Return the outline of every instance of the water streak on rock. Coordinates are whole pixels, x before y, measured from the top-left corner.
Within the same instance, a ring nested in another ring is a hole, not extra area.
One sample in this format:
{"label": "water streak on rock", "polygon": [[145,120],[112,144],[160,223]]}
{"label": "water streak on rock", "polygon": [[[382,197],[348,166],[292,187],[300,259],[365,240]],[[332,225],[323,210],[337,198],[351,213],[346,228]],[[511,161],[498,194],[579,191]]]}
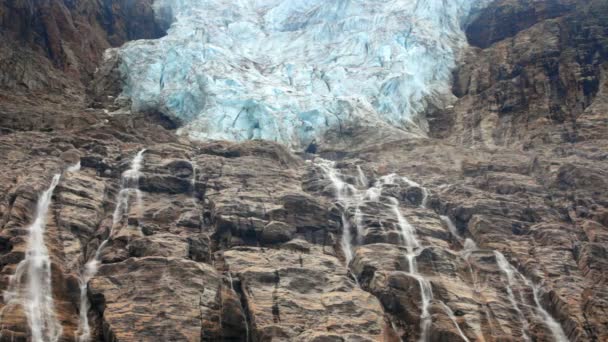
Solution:
{"label": "water streak on rock", "polygon": [[129,209],[129,200],[130,194],[133,190],[136,195],[136,207],[141,211],[142,196],[141,192],[138,188],[145,149],[141,149],[131,162],[129,169],[122,174],[121,181],[121,188],[117,196],[116,205],[113,214],[112,226],[109,235],[100,245],[96,251],[93,258],[85,264],[79,280],[80,294],[79,317],[79,325],[76,333],[78,342],[85,342],[90,341],[91,334],[88,317],[88,312],[90,308],[87,292],[89,281],[94,277],[98,270],[101,260],[101,253],[114,235],[115,230],[125,214],[127,214]]}

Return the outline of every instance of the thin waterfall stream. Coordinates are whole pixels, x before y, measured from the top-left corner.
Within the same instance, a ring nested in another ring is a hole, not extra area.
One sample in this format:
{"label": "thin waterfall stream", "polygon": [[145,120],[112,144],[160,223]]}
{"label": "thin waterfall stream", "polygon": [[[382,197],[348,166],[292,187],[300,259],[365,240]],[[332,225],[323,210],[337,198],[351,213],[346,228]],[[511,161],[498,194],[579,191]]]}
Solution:
{"label": "thin waterfall stream", "polygon": [[[341,243],[347,266],[353,258],[352,236],[350,222],[346,216],[346,212],[351,208],[354,208],[354,218],[357,234],[356,241],[362,244],[363,231],[361,207],[366,201],[380,202],[382,190],[384,186],[396,184],[398,180],[412,186],[419,186],[418,184],[404,177],[400,177],[394,174],[381,177],[373,186],[369,187],[367,178],[360,167],[357,167],[357,183],[366,189],[360,189],[342,180],[333,163],[322,159],[318,164],[334,187],[336,200],[342,207],[342,217],[343,231]],[[429,311],[430,304],[433,298],[432,288],[430,283],[418,270],[416,258],[423,248],[417,238],[415,229],[401,213],[398,199],[390,197],[388,206],[397,220],[401,241],[401,245],[406,247],[406,257],[408,261],[408,271],[410,276],[418,281],[421,292],[421,328],[420,341],[427,341],[432,318]],[[424,189],[422,204],[424,206],[429,193]]]}
{"label": "thin waterfall stream", "polygon": [[466,342],[470,342],[469,338],[465,335],[457,321],[454,313],[452,309],[446,304],[442,301],[439,301],[439,303],[442,307],[456,328],[459,333],[460,337]]}
{"label": "thin waterfall stream", "polygon": [[529,327],[529,323],[525,317],[514,294],[513,287],[515,282],[513,269],[502,253],[494,251],[496,257],[497,263],[501,271],[506,276],[507,280],[506,288],[508,295],[509,300],[514,310],[515,310],[522,325],[522,332],[524,340],[530,341],[530,338],[528,334]]}
{"label": "thin waterfall stream", "polygon": [[190,161],[191,166],[192,168],[191,187],[191,196],[193,204],[196,205],[197,201],[196,194],[197,171],[197,165],[192,161]]}
{"label": "thin waterfall stream", "polygon": [[339,176],[337,171],[332,163],[328,161],[323,160],[317,164],[324,172],[326,176],[333,184],[336,200],[343,206],[341,219],[342,219],[343,228],[341,242],[341,248],[345,258],[346,265],[348,266],[353,257],[352,236],[350,224],[345,214],[351,205],[356,204],[357,200],[354,198],[357,193],[356,188],[352,187],[352,185],[345,183]]}
{"label": "thin waterfall stream", "polygon": [[[343,228],[341,244],[347,266],[352,259],[354,252],[353,241],[362,244],[363,229],[361,208],[366,201],[380,202],[383,186],[390,186],[401,182],[411,186],[419,187],[422,191],[421,208],[427,208],[430,192],[419,184],[406,178],[393,174],[380,177],[373,186],[369,187],[369,181],[363,172],[360,166],[355,167],[357,172],[355,179],[356,186],[350,184],[343,180],[334,163],[326,160],[322,160],[316,163],[331,182],[334,189],[336,201],[342,206],[342,222]],[[401,213],[399,200],[393,197],[388,197],[388,205],[397,221],[402,244],[406,249],[406,257],[408,262],[409,274],[418,281],[421,292],[421,330],[419,342],[428,341],[428,334],[432,319],[429,309],[433,296],[431,284],[418,270],[416,259],[424,248],[416,236],[416,230]],[[522,338],[527,341],[531,340],[528,334],[530,324],[520,307],[520,302],[525,305],[523,297],[519,293],[519,303],[512,288],[519,277],[533,292],[535,309],[538,315],[551,332],[555,340],[559,342],[567,342],[568,340],[560,324],[542,307],[538,294],[539,289],[519,271],[509,263],[499,251],[492,251],[495,255],[499,268],[506,278],[506,289],[509,301],[519,317],[522,327]],[[469,266],[475,291],[478,291],[477,280],[469,260],[470,254],[478,249],[474,241],[461,235],[449,216],[440,216],[450,233],[456,238],[463,248],[460,254]],[[459,325],[451,308],[445,302],[438,300],[441,306],[455,326],[461,338],[465,341],[470,341]],[[353,228],[347,214],[351,208],[354,212],[353,219],[357,236],[353,237]]]}
{"label": "thin waterfall stream", "polygon": [[420,287],[422,304],[421,311],[421,334],[419,341],[423,342],[428,340],[428,331],[432,322],[432,318],[429,311],[430,304],[433,298],[432,288],[430,283],[418,270],[416,258],[423,248],[417,238],[415,229],[403,216],[399,207],[399,202],[396,198],[391,198],[392,206],[399,226],[402,239],[407,251],[406,256],[409,266],[409,272],[418,282]]}
{"label": "thin waterfall stream", "polygon": [[[243,305],[243,301],[241,299],[240,304],[240,309],[245,319],[245,325],[244,323],[246,336],[245,337],[245,342],[249,342],[250,340],[249,322],[247,322],[248,320],[246,310]],[[232,276],[231,272],[229,270],[226,272],[229,281],[231,290],[238,295],[240,294],[235,290],[233,277]],[[241,286],[242,288],[242,283]]]}
{"label": "thin waterfall stream", "polygon": [[78,342],[90,342],[91,334],[88,317],[88,312],[90,308],[90,303],[87,295],[88,283],[97,273],[101,260],[101,253],[109,241],[113,238],[115,230],[118,225],[122,220],[123,216],[129,212],[129,201],[131,192],[135,192],[137,209],[141,210],[142,196],[139,186],[139,180],[141,176],[141,169],[143,162],[143,155],[146,150],[142,149],[136,155],[130,163],[130,168],[123,173],[121,177],[121,187],[117,196],[115,209],[113,213],[113,220],[109,235],[99,246],[95,253],[93,258],[86,263],[79,279],[80,293],[79,320],[79,325],[76,333]]}
{"label": "thin waterfall stream", "polygon": [[[52,269],[51,260],[45,240],[47,217],[52,200],[53,193],[61,178],[62,174],[54,174],[50,186],[38,197],[34,222],[28,228],[28,236],[25,257],[17,266],[15,274],[10,277],[8,289],[3,293],[3,299],[6,304],[0,314],[0,320],[6,309],[15,305],[21,305],[24,309],[31,335],[31,340],[35,342],[58,341],[62,334],[63,330],[55,311],[52,287]],[[80,169],[80,163],[67,168],[66,172],[73,173]]]}
{"label": "thin waterfall stream", "polygon": [[[511,287],[518,276],[524,283],[524,285],[532,290],[535,309],[538,315],[549,330],[556,342],[567,342],[569,341],[562,327],[543,307],[538,296],[538,286],[534,284],[517,269],[517,268],[510,264],[502,253],[498,251],[494,251],[498,263],[501,270],[508,278],[508,284],[509,298],[513,297]],[[521,316],[524,321],[524,328],[527,329],[529,325],[521,313],[515,302],[516,310]],[[529,339],[526,333],[525,336]]]}
{"label": "thin waterfall stream", "polygon": [[535,302],[536,308],[544,322],[547,326],[553,335],[557,342],[568,342],[569,340],[566,335],[561,325],[546,311],[541,304],[538,294],[539,289],[537,285],[532,284],[529,280],[522,275],[523,279],[528,286],[532,288],[533,292],[533,297]]}
{"label": "thin waterfall stream", "polygon": [[[567,342],[569,341],[562,327],[543,307],[540,302],[538,295],[539,288],[511,264],[501,252],[497,251],[492,251],[495,255],[498,267],[507,279],[506,289],[509,301],[517,314],[522,326],[522,338],[527,341],[532,340],[528,334],[530,327],[529,323],[521,309],[514,292],[513,288],[518,277],[523,281],[526,287],[532,289],[535,309],[539,316],[550,331],[556,342]],[[452,221],[448,216],[439,216],[446,224],[451,234],[459,240],[463,245],[463,249],[461,252],[463,259],[467,262],[472,278],[475,292],[479,290],[476,277],[469,260],[470,254],[479,249],[474,241],[468,238],[463,238]],[[525,304],[520,292],[519,301]]]}
{"label": "thin waterfall stream", "polygon": [[[515,275],[522,279],[525,285],[532,289],[535,308],[543,322],[547,326],[556,342],[567,342],[569,341],[560,323],[555,320],[541,304],[538,295],[539,288],[507,261],[503,254],[498,251],[493,251],[500,269],[507,279],[507,284],[506,288],[509,300],[517,314],[522,324],[522,336],[525,341],[531,340],[528,334],[530,324],[524,315],[518,303],[512,288],[516,280]],[[441,220],[445,223],[452,235],[463,244],[462,255],[469,267],[474,284],[474,288],[477,292],[477,280],[472,269],[469,259],[470,254],[478,248],[474,241],[468,238],[465,239],[458,231],[455,225],[448,216],[440,216]],[[424,197],[422,205],[426,205],[427,198],[429,193],[427,189],[423,188]],[[524,300],[520,293],[520,301],[524,304]],[[462,330],[458,327],[459,331],[463,337]]]}

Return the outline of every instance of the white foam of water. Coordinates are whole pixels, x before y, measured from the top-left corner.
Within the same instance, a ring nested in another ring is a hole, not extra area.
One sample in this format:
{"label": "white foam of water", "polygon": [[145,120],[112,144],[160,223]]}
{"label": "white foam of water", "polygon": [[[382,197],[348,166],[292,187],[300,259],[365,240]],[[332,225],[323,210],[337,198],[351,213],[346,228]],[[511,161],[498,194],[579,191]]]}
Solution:
{"label": "white foam of water", "polygon": [[[350,223],[344,213],[351,207],[355,207],[355,222],[357,226],[358,240],[360,244],[363,233],[362,214],[360,208],[366,201],[379,202],[382,198],[382,190],[385,185],[393,185],[401,182],[411,186],[421,187],[419,184],[406,178],[391,174],[381,177],[373,186],[364,190],[360,190],[342,180],[333,163],[321,159],[320,166],[332,183],[335,190],[336,199],[344,207],[342,218],[344,230],[342,236],[342,246],[348,263],[353,258],[352,245],[352,238],[350,234]],[[407,250],[406,254],[409,275],[418,281],[421,293],[421,330],[420,341],[427,341],[432,318],[429,311],[430,304],[433,298],[433,294],[431,284],[423,275],[418,272],[416,258],[422,247],[417,238],[414,228],[401,213],[398,199],[391,197],[387,197],[390,203],[388,206],[397,220],[402,244]],[[365,176],[360,168],[357,168],[358,178],[356,183],[361,184],[369,183],[362,181]]]}
{"label": "white foam of water", "polygon": [[533,297],[536,308],[546,326],[548,327],[554,337],[556,342],[568,342],[569,340],[566,335],[562,327],[549,313],[545,308],[541,305],[538,292],[539,292],[539,287],[534,284],[520,273],[520,275],[528,287],[531,287],[533,291]]}
{"label": "white foam of water", "polygon": [[506,259],[503,254],[497,251],[494,251],[498,265],[503,274],[506,276],[507,280],[506,288],[509,300],[514,310],[515,310],[522,325],[522,338],[527,341],[530,341],[530,337],[528,335],[529,327],[529,323],[522,312],[518,303],[516,299],[512,288],[515,283],[514,270],[510,263]]}
{"label": "white foam of water", "polygon": [[348,185],[340,177],[333,164],[329,161],[321,160],[318,164],[325,174],[327,178],[331,181],[336,199],[340,204],[344,206],[342,216],[342,222],[343,228],[341,242],[341,246],[345,259],[346,264],[348,265],[352,259],[353,255],[352,237],[350,224],[345,214],[346,211],[351,203],[351,199],[348,193]]}
{"label": "white foam of water", "polygon": [[[532,289],[535,308],[540,317],[552,334],[555,341],[560,342],[567,342],[569,341],[562,327],[546,310],[541,304],[538,293],[540,288],[526,277],[508,262],[502,253],[495,251],[496,258],[500,268],[506,274],[509,281],[509,286],[515,279],[515,275],[522,279],[526,286]],[[527,322],[524,322],[524,329],[528,328]],[[512,297],[512,291],[509,290]],[[520,310],[517,314],[521,314]],[[522,302],[523,298],[521,298]]]}
{"label": "white foam of water", "polygon": [[423,342],[428,340],[428,333],[431,323],[431,316],[429,311],[430,303],[433,298],[432,288],[429,281],[424,276],[419,273],[416,261],[417,253],[420,251],[421,245],[416,236],[415,229],[403,216],[399,208],[399,203],[396,199],[392,198],[392,205],[395,216],[396,216],[398,225],[400,229],[400,233],[403,243],[407,250],[406,257],[408,261],[409,271],[410,275],[414,277],[418,281],[421,291],[421,300],[422,304],[421,311],[421,335],[419,341]]}
{"label": "white foam of water", "polygon": [[123,217],[129,211],[129,198],[132,191],[134,191],[136,196],[136,205],[139,211],[141,211],[142,203],[142,193],[138,188],[141,175],[141,169],[143,162],[143,155],[146,150],[142,149],[137,154],[131,162],[129,169],[122,174],[121,181],[121,188],[117,196],[115,209],[113,213],[113,221],[109,236],[99,246],[93,258],[86,263],[79,279],[80,295],[79,318],[79,325],[76,333],[78,342],[88,342],[91,338],[91,334],[88,316],[90,305],[87,294],[88,283],[94,277],[98,270],[101,258],[101,253],[112,237],[113,237],[116,226],[122,221]]}
{"label": "white foam of water", "polygon": [[74,173],[80,171],[81,167],[81,163],[80,161],[76,163],[76,164],[69,167],[68,167],[66,171],[72,173]]}
{"label": "white foam of water", "polygon": [[192,195],[192,199],[194,204],[196,204],[196,192],[197,172],[197,165],[193,162],[191,160],[192,170],[191,187]]}
{"label": "white foam of water", "polygon": [[455,225],[451,219],[447,216],[442,215],[440,218],[446,225],[451,234],[460,241],[464,241],[462,236],[458,231]]}
{"label": "white foam of water", "polygon": [[[62,333],[62,328],[55,311],[52,289],[51,260],[44,239],[47,216],[51,201],[53,192],[59,182],[61,175],[57,173],[53,178],[49,188],[42,193],[38,199],[35,219],[28,229],[28,237],[25,257],[17,266],[15,274],[10,277],[8,289],[4,293],[4,299],[6,306],[0,314],[0,319],[7,307],[20,304],[24,308],[31,334],[31,339],[35,342],[58,341]],[[25,278],[26,282],[24,289],[21,282]]]}
{"label": "white foam of water", "polygon": [[358,185],[362,187],[368,187],[369,183],[369,181],[367,177],[365,175],[362,169],[361,169],[360,165],[357,165],[358,179]]}

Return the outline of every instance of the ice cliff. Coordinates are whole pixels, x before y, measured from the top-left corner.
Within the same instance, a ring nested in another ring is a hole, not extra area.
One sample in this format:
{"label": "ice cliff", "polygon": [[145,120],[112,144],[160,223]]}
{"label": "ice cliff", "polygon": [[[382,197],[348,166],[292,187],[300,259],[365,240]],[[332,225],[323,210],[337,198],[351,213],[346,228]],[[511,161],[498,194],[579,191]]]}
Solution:
{"label": "ice cliff", "polygon": [[155,0],[154,7],[159,20],[172,23],[167,35],[161,39],[135,41],[127,44],[118,51],[122,60],[121,71],[127,80],[122,96],[132,99],[132,110],[156,110],[179,117],[188,124],[181,130],[194,138],[239,140],[262,139],[277,141],[293,146],[302,146],[321,136],[329,128],[354,120],[380,127],[390,125],[424,135],[426,124],[422,114],[429,105],[443,107],[451,102],[450,82],[451,72],[459,52],[467,42],[461,28],[472,7],[481,5],[476,0],[394,0],[390,1],[362,0]]}

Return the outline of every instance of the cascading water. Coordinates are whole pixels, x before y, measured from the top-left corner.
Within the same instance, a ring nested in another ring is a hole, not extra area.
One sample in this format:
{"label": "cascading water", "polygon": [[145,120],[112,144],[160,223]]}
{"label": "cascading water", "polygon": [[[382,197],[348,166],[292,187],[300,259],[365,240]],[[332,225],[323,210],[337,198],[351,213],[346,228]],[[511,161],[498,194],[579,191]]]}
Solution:
{"label": "cascading water", "polygon": [[[230,285],[231,290],[236,293],[234,285],[234,281],[232,275],[230,271],[226,271]],[[245,322],[245,330],[246,336],[245,342],[249,342],[249,334],[250,336],[249,327],[249,323],[250,322]],[[241,301],[240,309],[246,321],[247,321],[247,316],[244,308],[242,303]]]}
{"label": "cascading water", "polygon": [[441,215],[440,218],[446,225],[447,226],[449,231],[457,240],[461,242],[464,240],[460,233],[458,231],[455,225],[451,219],[447,216],[446,216]]}
{"label": "cascading water", "polygon": [[[503,254],[498,251],[492,251],[494,253],[500,270],[507,277],[507,285],[506,287],[509,301],[517,313],[522,325],[522,329],[523,339],[528,341],[531,340],[527,332],[529,328],[529,324],[522,311],[516,298],[513,290],[513,286],[516,281],[516,276],[520,278],[524,282],[526,286],[532,289],[535,307],[541,318],[550,331],[557,342],[569,342],[561,326],[541,305],[538,295],[539,288],[535,285],[507,261]],[[449,230],[459,241],[463,242],[463,249],[461,252],[463,259],[467,262],[475,290],[478,291],[478,282],[469,260],[471,253],[479,249],[472,239],[464,239],[457,230],[451,219],[447,216],[441,216],[441,218],[446,224]],[[523,298],[520,293],[519,300],[523,303]]]}
{"label": "cascading water", "polygon": [[[51,263],[47,248],[44,241],[44,236],[48,210],[50,205],[53,192],[60,179],[61,175],[57,173],[53,178],[51,184],[47,190],[42,193],[38,201],[35,220],[29,228],[26,256],[18,265],[15,274],[11,276],[8,290],[4,294],[4,300],[7,306],[19,304],[24,307],[31,333],[31,337],[33,342],[57,341],[62,333],[62,329],[56,315],[52,295],[51,272]],[[25,276],[27,281],[23,289],[21,283]]]}
{"label": "cascading water", "polygon": [[[44,238],[48,211],[52,200],[53,193],[61,178],[61,173],[53,176],[50,186],[39,197],[36,208],[36,215],[34,221],[28,228],[28,237],[25,258],[18,264],[14,275],[10,277],[8,289],[4,293],[3,297],[6,304],[0,314],[0,320],[6,309],[15,305],[21,305],[24,309],[30,330],[32,342],[58,341],[62,333],[62,328],[55,311],[52,289],[51,259]],[[68,167],[67,172],[77,172],[80,168],[80,163],[73,166]],[[25,286],[21,285],[25,279]]]}
{"label": "cascading water", "polygon": [[346,265],[348,265],[352,259],[353,255],[352,236],[350,223],[345,214],[351,205],[358,206],[359,200],[357,195],[358,193],[357,189],[351,185],[344,182],[340,177],[332,162],[322,160],[317,163],[324,172],[326,176],[333,184],[336,200],[343,206],[341,219],[342,219],[343,228],[341,242],[341,246],[345,259]]}
{"label": "cascading water", "polygon": [[[344,230],[342,236],[342,246],[348,263],[352,260],[353,252],[350,221],[345,214],[349,209],[354,207],[356,230],[361,236],[363,228],[361,222],[362,213],[360,208],[367,201],[381,201],[382,186],[395,185],[399,180],[404,184],[421,188],[423,195],[421,207],[426,208],[430,191],[405,177],[400,177],[394,174],[381,177],[372,187],[362,190],[343,181],[332,162],[321,160],[318,164],[332,183],[337,201],[343,206],[342,222]],[[426,341],[428,337],[428,331],[431,324],[431,317],[429,311],[430,304],[433,299],[432,289],[428,280],[418,272],[416,258],[423,248],[417,238],[415,230],[402,214],[399,208],[399,201],[395,198],[389,197],[390,207],[397,221],[403,245],[406,249],[406,257],[408,261],[409,274],[418,281],[421,291],[421,332],[420,341]],[[522,325],[522,339],[529,341],[529,323],[521,309],[513,289],[516,280],[515,275],[521,278],[528,287],[532,288],[536,309],[545,324],[558,342],[568,342],[561,326],[540,304],[538,296],[538,288],[513,267],[500,252],[494,251],[498,266],[507,279],[507,292],[509,300],[514,309],[517,313]],[[469,260],[469,255],[479,249],[474,241],[461,235],[456,228],[454,224],[448,216],[439,216],[450,232],[463,246],[461,253],[462,257],[468,264],[475,290],[478,291],[478,282]],[[457,322],[452,310],[442,301],[438,301],[450,319],[454,324],[464,341],[469,341]],[[368,182],[360,167],[357,167],[356,183],[359,187]],[[523,304],[523,299],[520,292],[519,299]],[[362,240],[359,235],[357,241]]]}
{"label": "cascading water", "polygon": [[[342,220],[343,228],[341,244],[342,249],[345,256],[347,266],[353,258],[353,239],[361,245],[364,232],[362,223],[363,215],[360,207],[367,201],[378,201],[380,194],[382,184],[378,183],[371,187],[369,187],[367,179],[361,169],[356,181],[362,189],[360,189],[342,180],[340,174],[336,169],[333,162],[317,158],[316,163],[323,171],[332,184],[337,202],[342,206]],[[346,214],[352,209],[354,213],[353,220],[357,234],[354,238],[352,235],[351,227],[351,223]]]}
{"label": "cascading water", "polygon": [[[498,265],[501,271],[507,277],[507,293],[510,302],[517,314],[522,324],[522,338],[527,341],[531,340],[528,334],[529,326],[529,322],[525,317],[518,303],[512,288],[516,280],[514,274],[520,277],[528,287],[532,289],[535,307],[544,323],[549,328],[556,342],[569,342],[565,334],[562,327],[542,306],[538,297],[538,286],[533,284],[520,272],[508,262],[502,253],[494,251]],[[469,260],[470,254],[478,248],[474,241],[468,238],[464,239],[452,221],[448,216],[439,216],[446,225],[451,234],[463,244],[463,249],[461,252],[463,259],[467,262],[475,290],[478,291],[478,282]],[[428,197],[428,190],[423,188],[424,197]],[[453,320],[462,336],[464,335],[454,319]],[[519,298],[522,303],[524,302],[520,292]]]}
{"label": "cascading water", "polygon": [[[412,186],[420,187],[419,184],[403,177],[392,174],[382,177],[371,187],[361,190],[343,181],[340,177],[332,162],[321,160],[318,164],[334,187],[336,198],[343,208],[342,219],[343,224],[342,245],[348,265],[353,255],[351,232],[349,221],[345,214],[349,208],[355,208],[355,221],[360,242],[363,231],[363,226],[361,222],[362,213],[360,208],[367,201],[379,203],[382,199],[382,190],[384,186],[394,185],[398,182]],[[416,259],[417,255],[422,251],[422,247],[416,236],[415,228],[407,221],[400,211],[399,202],[396,198],[388,197],[388,207],[393,213],[397,221],[402,244],[406,249],[406,257],[408,261],[408,274],[418,281],[421,292],[421,330],[420,341],[426,341],[428,337],[428,331],[431,324],[431,316],[429,310],[430,304],[433,299],[433,294],[431,284],[418,270]],[[356,180],[359,185],[368,184],[367,179],[360,168],[356,168],[358,176]],[[423,188],[423,193],[428,197],[428,191]]]}
{"label": "cascading water", "polygon": [[366,187],[369,185],[369,181],[367,177],[365,175],[360,165],[357,165],[358,179],[358,185],[362,187]]}
{"label": "cascading water", "polygon": [[476,293],[479,293],[480,289],[479,288],[479,283],[477,273],[473,269],[472,265],[470,261],[470,257],[472,253],[478,250],[478,247],[474,241],[469,238],[465,239],[463,244],[463,248],[460,253],[461,253],[462,258],[466,261],[473,284],[473,288]]}
{"label": "cascading water", "polygon": [[88,283],[97,272],[101,259],[101,253],[109,241],[113,238],[115,229],[122,220],[123,216],[129,212],[129,199],[132,192],[135,192],[137,210],[141,210],[142,197],[141,192],[138,188],[145,149],[138,152],[131,162],[130,168],[123,173],[121,179],[121,188],[117,196],[115,209],[113,213],[113,220],[111,229],[109,235],[100,245],[96,251],[94,257],[86,263],[79,279],[80,293],[79,320],[79,326],[76,333],[78,342],[86,342],[90,341],[91,333],[88,318],[88,313],[90,306],[87,294]]}
{"label": "cascading water", "polygon": [[533,291],[533,296],[536,308],[544,322],[551,332],[556,342],[568,342],[569,340],[566,335],[562,327],[543,307],[540,302],[538,294],[539,288],[522,275],[523,278],[527,286],[531,287]]}
{"label": "cascading water", "polygon": [[[515,276],[519,277],[524,283],[528,287],[532,290],[535,308],[543,322],[552,334],[556,342],[568,342],[568,339],[561,325],[542,307],[538,294],[539,288],[513,266],[509,263],[502,253],[495,251],[497,262],[502,272],[507,275],[509,296],[514,298],[512,294],[511,285],[515,280]],[[524,321],[525,319],[517,307],[516,309]],[[524,327],[529,327],[526,323]],[[523,298],[519,298],[523,301]]]}
{"label": "cascading water", "polygon": [[66,169],[66,171],[72,173],[80,171],[81,167],[81,163],[80,161],[73,165],[71,166]]}
{"label": "cascading water", "polygon": [[506,259],[503,254],[497,251],[493,251],[496,257],[497,263],[500,269],[507,278],[506,291],[507,289],[508,297],[510,302],[517,314],[522,325],[522,336],[525,341],[530,341],[530,337],[528,335],[529,323],[521,310],[514,293],[512,288],[515,282],[514,273],[514,269],[509,263]]}
{"label": "cascading water", "polygon": [[[405,246],[407,251],[406,256],[409,266],[409,273],[418,281],[421,291],[421,299],[422,303],[421,312],[421,332],[420,341],[427,341],[428,337],[428,331],[431,324],[431,316],[429,310],[430,303],[433,298],[432,288],[430,284],[420,272],[419,274],[416,259],[417,255],[421,252],[422,247],[416,236],[415,230],[407,220],[403,216],[399,208],[399,203],[397,199],[391,197],[392,207],[397,220],[404,246]],[[391,183],[383,183],[387,184]]]}
{"label": "cascading water", "polygon": [[[521,318],[525,329],[528,329],[528,324],[515,300],[511,287],[518,276],[524,283],[528,287],[532,290],[535,308],[543,322],[552,334],[555,341],[560,342],[567,342],[569,341],[562,327],[543,307],[538,296],[538,287],[508,262],[504,255],[498,251],[494,251],[498,264],[502,272],[506,275],[508,280],[507,289],[510,299]],[[525,335],[524,336],[529,340],[529,336]],[[523,297],[519,299],[523,302]]]}
{"label": "cascading water", "polygon": [[195,163],[193,162],[191,162],[192,170],[191,186],[192,192],[192,197],[195,204],[196,202],[196,191],[197,171],[197,167]]}
{"label": "cascading water", "polygon": [[469,338],[466,336],[460,327],[457,321],[453,311],[451,308],[442,301],[439,301],[439,303],[442,307],[446,313],[457,329],[461,338],[466,342],[470,342]]}

